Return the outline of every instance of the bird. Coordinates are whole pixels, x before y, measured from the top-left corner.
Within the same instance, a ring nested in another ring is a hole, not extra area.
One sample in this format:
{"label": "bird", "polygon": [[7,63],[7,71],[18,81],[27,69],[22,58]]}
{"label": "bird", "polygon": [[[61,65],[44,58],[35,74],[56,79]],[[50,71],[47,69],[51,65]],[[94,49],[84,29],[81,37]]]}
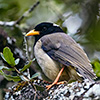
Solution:
{"label": "bird", "polygon": [[25,36],[33,36],[34,34],[35,40],[33,47],[34,53],[36,60],[39,65],[41,69],[43,74],[50,80],[52,81],[52,84],[46,86],[48,91],[52,86],[61,82],[62,83],[65,81],[69,82],[75,80],[75,81],[79,81],[81,82],[85,79],[87,79],[92,82],[93,82],[95,78],[96,80],[96,76],[92,68],[92,66],[90,63],[90,61],[85,52],[80,46],[79,44],[75,42],[75,40],[63,31],[60,27],[60,26],[51,22],[41,22],[40,24],[36,25],[34,29],[28,32]]}

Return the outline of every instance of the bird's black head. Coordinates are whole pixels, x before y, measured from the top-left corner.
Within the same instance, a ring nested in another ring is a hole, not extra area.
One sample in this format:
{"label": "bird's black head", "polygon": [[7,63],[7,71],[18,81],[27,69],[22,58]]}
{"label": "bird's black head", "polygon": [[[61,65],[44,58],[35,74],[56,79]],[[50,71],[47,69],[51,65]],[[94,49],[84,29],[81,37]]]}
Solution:
{"label": "bird's black head", "polygon": [[[63,30],[57,25],[56,24],[50,23],[49,22],[44,22],[39,24],[34,28],[34,31],[33,30],[30,32],[29,33],[35,33],[35,32],[39,32],[38,35],[37,34],[33,34],[35,36],[35,41],[38,41],[41,37],[45,35],[52,34],[52,33],[56,33],[56,32],[63,32]],[[26,36],[31,36],[26,34]],[[31,35],[32,35],[32,34]]]}
{"label": "bird's black head", "polygon": [[54,33],[59,32],[63,32],[63,30],[57,25],[52,23],[46,22],[45,22],[38,24],[35,28],[34,27],[35,31],[39,31],[40,33],[40,35],[37,35],[35,36],[36,40],[40,39],[42,36]]}

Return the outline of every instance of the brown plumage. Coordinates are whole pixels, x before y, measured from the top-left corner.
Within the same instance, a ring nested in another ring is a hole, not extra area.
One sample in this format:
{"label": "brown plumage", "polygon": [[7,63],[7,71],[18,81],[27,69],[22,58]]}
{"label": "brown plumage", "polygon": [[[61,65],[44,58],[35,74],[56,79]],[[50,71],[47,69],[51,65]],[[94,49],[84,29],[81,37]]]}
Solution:
{"label": "brown plumage", "polygon": [[77,72],[85,78],[87,78],[92,81],[93,78],[97,78],[96,77],[93,71],[92,67],[88,58],[84,51],[80,47],[71,37],[64,33],[55,33],[57,34],[52,34],[44,36],[41,38],[42,44],[42,48],[50,57],[56,61],[57,61],[61,63],[68,67],[69,66],[73,66],[75,68]]}

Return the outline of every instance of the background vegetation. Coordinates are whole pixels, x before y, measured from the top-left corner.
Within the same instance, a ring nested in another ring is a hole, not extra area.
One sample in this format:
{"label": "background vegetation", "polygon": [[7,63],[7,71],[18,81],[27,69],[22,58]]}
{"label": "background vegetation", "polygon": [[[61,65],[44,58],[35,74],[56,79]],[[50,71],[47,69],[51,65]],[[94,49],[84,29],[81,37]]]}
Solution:
{"label": "background vegetation", "polygon": [[[41,22],[46,21],[53,22],[59,25],[63,28],[63,30],[77,41],[85,51],[91,61],[91,63],[93,66],[95,72],[98,77],[99,80],[100,76],[100,1],[98,0],[40,0],[40,3],[31,13],[27,14],[26,15],[20,22],[14,25],[11,25],[7,26],[6,23],[4,25],[4,22],[8,22],[16,21],[33,5],[38,1],[36,0],[0,0],[0,30],[3,30],[6,34],[7,32],[7,37],[10,37],[12,41],[13,39],[14,44],[12,43],[11,45],[7,45],[1,46],[6,43],[5,42],[4,40],[2,43],[0,39],[0,52],[2,52],[4,47],[13,45],[19,48],[21,50],[18,52],[23,52],[25,53],[23,49],[24,48],[23,43],[24,36],[23,35],[24,32],[28,32],[29,30],[34,28],[34,26]],[[0,87],[3,87],[0,89],[1,93],[0,97],[1,96],[0,100],[1,100],[2,96],[2,88],[6,88],[12,85],[6,84],[7,81],[4,80],[1,75]],[[30,55],[29,55],[31,59],[33,56],[31,54],[33,42],[33,38],[30,38],[28,41],[30,47],[29,49]],[[3,63],[1,59],[0,61],[0,65],[3,65]],[[9,38],[7,38],[8,42],[10,42]],[[25,56],[25,54],[24,53],[22,56],[21,58],[23,58],[23,55]],[[1,32],[0,35],[2,34]]]}

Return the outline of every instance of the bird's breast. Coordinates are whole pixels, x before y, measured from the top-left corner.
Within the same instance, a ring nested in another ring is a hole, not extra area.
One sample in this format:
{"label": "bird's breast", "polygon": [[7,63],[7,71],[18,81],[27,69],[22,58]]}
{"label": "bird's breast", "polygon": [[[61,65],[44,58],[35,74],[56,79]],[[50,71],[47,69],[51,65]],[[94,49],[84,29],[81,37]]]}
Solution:
{"label": "bird's breast", "polygon": [[54,81],[57,76],[60,70],[60,68],[59,63],[58,63],[52,59],[45,53],[41,47],[42,46],[42,42],[39,40],[38,40],[34,48],[34,54],[37,61],[43,72],[49,79],[53,81],[53,79]]}

